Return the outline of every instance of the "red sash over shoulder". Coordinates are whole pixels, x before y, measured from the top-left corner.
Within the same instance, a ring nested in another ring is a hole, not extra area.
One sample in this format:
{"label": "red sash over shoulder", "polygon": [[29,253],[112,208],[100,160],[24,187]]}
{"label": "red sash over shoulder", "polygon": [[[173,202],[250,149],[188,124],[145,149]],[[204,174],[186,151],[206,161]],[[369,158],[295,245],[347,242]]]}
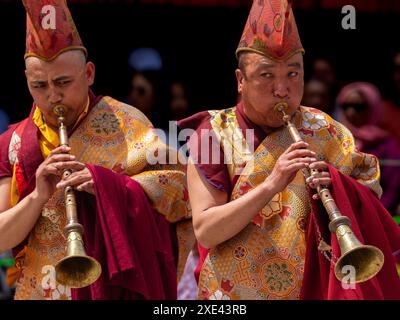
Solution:
{"label": "red sash over shoulder", "polygon": [[73,299],[95,300],[100,299],[176,299],[177,291],[176,270],[171,240],[170,225],[163,216],[156,212],[151,206],[143,190],[137,182],[129,177],[118,174],[98,166],[88,165],[94,179],[95,184],[96,198],[82,197],[81,205],[79,209],[80,220],[85,227],[85,241],[87,253],[99,261],[103,268],[101,277],[92,286],[77,290],[72,290]]}

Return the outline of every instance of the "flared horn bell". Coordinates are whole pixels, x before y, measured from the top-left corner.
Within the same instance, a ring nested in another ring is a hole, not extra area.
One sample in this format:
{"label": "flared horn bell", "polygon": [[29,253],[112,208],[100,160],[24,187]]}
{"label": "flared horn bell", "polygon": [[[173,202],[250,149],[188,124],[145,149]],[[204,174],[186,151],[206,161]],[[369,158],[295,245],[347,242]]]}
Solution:
{"label": "flared horn bell", "polygon": [[355,283],[364,282],[374,277],[381,269],[384,263],[384,256],[381,250],[374,246],[368,245],[363,245],[354,234],[349,226],[345,225],[341,225],[337,230],[336,234],[341,251],[341,255],[335,266],[335,275],[341,282],[344,277],[348,275],[348,270],[343,268],[347,266],[352,266],[355,270]]}
{"label": "flared horn bell", "polygon": [[101,273],[101,265],[93,258],[87,256],[81,236],[78,232],[72,232],[68,234],[66,256],[58,262],[55,267],[56,271],[56,279],[59,283],[72,288],[82,288],[90,285],[98,279]]}

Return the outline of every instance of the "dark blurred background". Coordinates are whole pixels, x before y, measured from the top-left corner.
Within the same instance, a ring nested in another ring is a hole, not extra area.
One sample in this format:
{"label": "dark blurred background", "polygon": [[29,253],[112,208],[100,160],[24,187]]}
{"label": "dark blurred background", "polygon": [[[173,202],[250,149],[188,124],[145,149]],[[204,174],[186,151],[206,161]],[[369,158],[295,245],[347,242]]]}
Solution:
{"label": "dark blurred background", "polygon": [[[235,50],[247,18],[251,1],[221,0],[217,1],[205,0],[135,1],[75,0],[68,3],[81,36],[97,69],[94,91],[99,94],[108,95],[124,100],[130,89],[130,80],[132,69],[128,64],[128,57],[135,48],[150,47],[157,49],[162,56],[164,80],[179,79],[185,82],[190,98],[191,112],[212,108],[230,107],[236,102],[236,87],[234,73],[236,66]],[[306,77],[310,75],[311,62],[318,57],[324,57],[330,60],[336,70],[338,80],[343,83],[360,80],[374,82],[383,92],[390,87],[392,56],[399,49],[400,41],[397,35],[400,28],[400,1],[369,1],[365,0],[351,1],[307,1],[296,0],[293,5],[301,38],[306,51],[305,59]],[[26,116],[31,107],[31,100],[25,82],[23,57],[25,48],[25,13],[21,0],[1,0],[0,7],[1,52],[2,72],[0,79],[0,107],[8,113],[12,122],[20,120]],[[357,11],[357,30],[343,30],[341,24],[343,16],[341,9],[344,4],[353,4]]]}

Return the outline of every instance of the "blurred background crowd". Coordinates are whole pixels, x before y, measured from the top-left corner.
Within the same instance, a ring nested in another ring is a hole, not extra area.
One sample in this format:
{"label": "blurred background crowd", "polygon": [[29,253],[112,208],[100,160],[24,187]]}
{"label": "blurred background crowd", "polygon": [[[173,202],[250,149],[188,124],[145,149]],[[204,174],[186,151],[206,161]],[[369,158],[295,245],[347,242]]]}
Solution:
{"label": "blurred background crowd", "polygon": [[[97,66],[96,80],[93,89],[96,94],[110,95],[143,111],[158,128],[168,129],[168,121],[181,119],[202,110],[227,108],[235,105],[237,100],[236,81],[234,73],[237,62],[234,54],[245,24],[252,0],[69,0],[69,6],[82,39],[89,51],[89,57]],[[396,36],[400,28],[400,0],[296,0],[293,4],[300,35],[305,51],[305,89],[303,101],[304,105],[321,109],[347,126],[353,134],[358,148],[364,152],[371,153],[379,157],[382,175],[381,183],[384,191],[382,202],[395,219],[400,223],[400,42]],[[0,25],[2,44],[0,55],[2,74],[0,78],[0,133],[6,129],[9,123],[20,121],[28,115],[32,101],[25,82],[23,57],[25,48],[25,11],[20,0],[0,0]],[[10,253],[1,253],[0,258],[0,299],[11,298],[12,290],[5,285],[4,272],[12,262]],[[179,290],[181,299],[195,298],[197,293],[193,286],[193,263],[187,266],[188,270]],[[342,7],[349,4],[356,8],[356,30],[346,30],[342,29]]]}

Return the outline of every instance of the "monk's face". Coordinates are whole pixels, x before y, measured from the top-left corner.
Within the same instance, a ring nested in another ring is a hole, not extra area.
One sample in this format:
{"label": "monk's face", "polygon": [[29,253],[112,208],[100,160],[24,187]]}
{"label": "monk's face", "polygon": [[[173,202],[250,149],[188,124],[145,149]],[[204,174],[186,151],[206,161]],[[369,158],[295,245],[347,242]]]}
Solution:
{"label": "monk's face", "polygon": [[52,112],[55,105],[62,104],[68,107],[68,112],[66,116],[66,125],[70,126],[74,125],[79,116],[86,106],[88,99],[89,86],[93,84],[95,71],[94,65],[90,62],[86,63],[83,52],[79,50],[72,50],[61,54],[53,61],[47,62],[35,57],[26,58],[26,76],[29,90],[34,100],[34,102],[41,110],[45,119],[46,123],[53,127],[58,127],[57,116]]}
{"label": "monk's face", "polygon": [[264,128],[276,128],[283,125],[282,117],[280,113],[275,112],[274,107],[279,102],[286,102],[289,106],[287,113],[291,115],[299,108],[302,99],[304,84],[303,58],[300,52],[284,62],[276,62],[262,55],[255,53],[244,53],[241,58],[240,63],[240,68],[236,70],[236,75],[238,83],[238,90],[244,104],[244,111],[246,115],[251,121]]}

